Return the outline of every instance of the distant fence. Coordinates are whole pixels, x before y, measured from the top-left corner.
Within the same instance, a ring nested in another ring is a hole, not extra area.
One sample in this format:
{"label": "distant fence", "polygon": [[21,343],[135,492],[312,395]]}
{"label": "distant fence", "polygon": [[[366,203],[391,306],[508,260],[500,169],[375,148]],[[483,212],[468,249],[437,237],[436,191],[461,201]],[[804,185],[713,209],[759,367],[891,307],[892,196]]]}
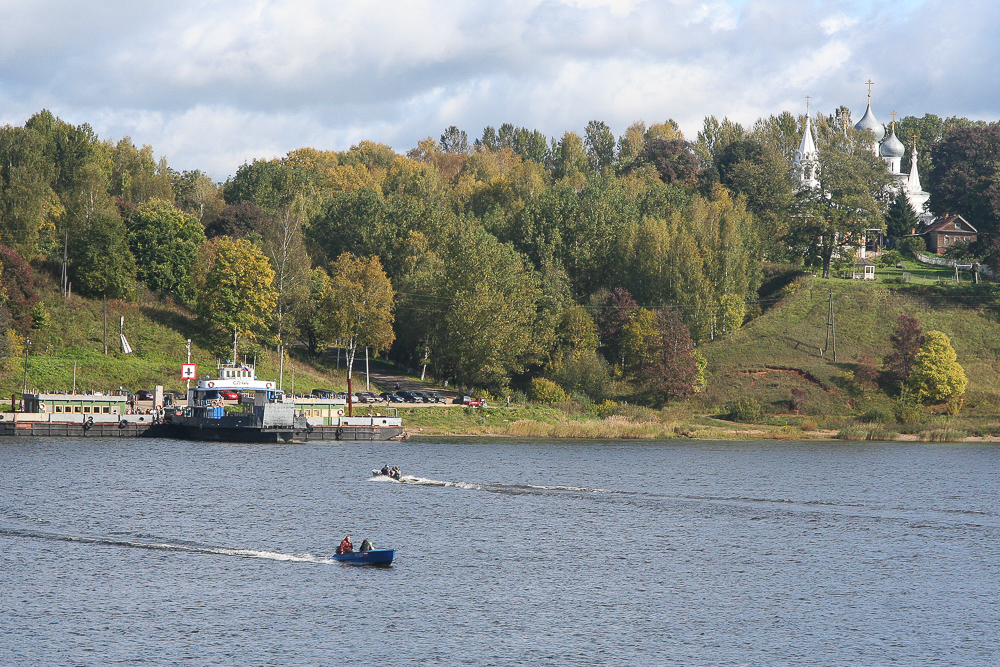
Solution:
{"label": "distant fence", "polygon": [[[932,255],[920,252],[915,252],[914,255],[917,261],[926,264],[954,268],[957,264],[958,270],[972,271],[974,265],[972,262],[959,260]],[[986,267],[980,264],[979,269],[980,274],[987,277],[992,277],[993,273]]]}

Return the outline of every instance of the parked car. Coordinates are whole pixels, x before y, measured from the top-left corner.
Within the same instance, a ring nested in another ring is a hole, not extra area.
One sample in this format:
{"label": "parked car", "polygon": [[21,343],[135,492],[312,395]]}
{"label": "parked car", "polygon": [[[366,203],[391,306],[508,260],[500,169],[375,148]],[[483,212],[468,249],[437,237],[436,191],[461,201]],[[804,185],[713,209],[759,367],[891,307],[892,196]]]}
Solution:
{"label": "parked car", "polygon": [[136,400],[141,401],[149,401],[153,400],[154,396],[153,392],[146,390],[139,390],[135,396]]}
{"label": "parked car", "polygon": [[375,403],[380,401],[378,396],[372,392],[359,392],[358,397],[359,402],[370,403]]}
{"label": "parked car", "polygon": [[239,395],[236,391],[228,390],[224,390],[219,392],[221,397],[226,400],[239,400]]}
{"label": "parked car", "polygon": [[400,403],[405,402],[403,398],[394,393],[380,393],[380,398],[384,401],[388,403]]}
{"label": "parked car", "polygon": [[471,398],[466,405],[470,407],[487,407],[487,403],[486,400],[475,398]]}
{"label": "parked car", "polygon": [[465,395],[461,395],[463,396],[458,396],[454,399],[453,403],[467,405],[470,400],[471,400],[471,396]]}
{"label": "parked car", "polygon": [[435,402],[431,397],[429,393],[425,392],[413,392],[418,396],[423,399],[424,402],[429,403]]}
{"label": "parked car", "polygon": [[338,394],[334,390],[318,388],[311,391],[312,395],[321,398],[333,398]]}
{"label": "parked car", "polygon": [[413,392],[407,391],[401,391],[397,393],[402,397],[404,401],[409,402],[416,403],[420,403],[424,402],[424,399]]}
{"label": "parked car", "polygon": [[432,392],[429,394],[431,402],[440,403],[447,403],[446,399],[438,392]]}
{"label": "parked car", "polygon": [[[336,398],[348,401],[349,396],[347,392],[336,392]],[[357,403],[361,402],[357,394],[351,395],[350,402],[353,403]]]}

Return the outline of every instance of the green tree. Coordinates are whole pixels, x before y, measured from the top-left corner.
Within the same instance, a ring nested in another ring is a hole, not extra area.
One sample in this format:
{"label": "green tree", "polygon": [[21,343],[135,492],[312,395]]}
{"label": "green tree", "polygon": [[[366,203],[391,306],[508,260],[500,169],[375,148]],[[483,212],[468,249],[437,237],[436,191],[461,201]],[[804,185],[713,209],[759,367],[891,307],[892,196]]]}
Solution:
{"label": "green tree", "polygon": [[126,221],[129,244],[138,266],[138,277],[152,290],[173,294],[188,300],[194,298],[189,275],[191,266],[200,245],[205,239],[204,230],[196,217],[179,211],[170,201],[152,199],[139,206]]}
{"label": "green tree", "polygon": [[372,349],[376,353],[389,347],[394,340],[393,321],[395,306],[394,292],[390,281],[386,275],[378,258],[356,258],[349,253],[343,253],[329,268],[329,288],[324,299],[324,310],[327,314],[327,324],[330,336],[343,341],[347,356],[348,382],[348,395],[352,394],[352,371],[356,350],[360,346]]}
{"label": "green tree", "polygon": [[537,277],[523,257],[507,244],[502,244],[479,226],[459,230],[450,237],[442,253],[441,273],[434,296],[442,305],[436,338],[440,346],[436,355],[442,376],[455,378],[465,384],[499,390],[507,386],[511,374],[522,371],[529,360],[538,353],[536,324],[541,293]]}
{"label": "green tree", "polygon": [[937,214],[952,213],[960,214],[979,230],[981,243],[990,244],[1000,242],[1000,162],[997,158],[1000,153],[1000,122],[988,126],[959,128],[951,131],[944,140],[932,147],[931,157],[935,167],[925,180],[927,188],[931,195],[929,208]]}
{"label": "green tree", "polygon": [[109,298],[128,299],[135,295],[137,271],[136,261],[127,243],[125,225],[116,212],[104,212],[100,211],[87,219],[82,220],[71,235],[69,244],[70,278],[74,292],[93,297],[105,295]]}
{"label": "green tree", "polygon": [[566,132],[558,143],[554,145],[552,150],[554,162],[553,176],[557,179],[565,179],[577,189],[581,188],[590,172],[590,161],[583,141],[578,134],[571,132]]}
{"label": "green tree", "polygon": [[277,297],[273,287],[274,272],[268,260],[258,247],[245,240],[233,240],[225,237],[202,243],[196,262],[197,272],[192,278],[195,287],[197,311],[203,322],[222,328],[226,336],[235,331],[241,339],[258,340],[266,334],[273,318]]}
{"label": "green tree", "polygon": [[48,221],[48,216],[60,205],[49,184],[52,177],[52,164],[44,157],[45,142],[43,136],[31,129],[2,126],[0,130],[0,241],[29,257],[34,257],[39,251],[40,236]]}
{"label": "green tree", "polygon": [[587,125],[585,131],[585,144],[591,171],[598,174],[608,173],[615,161],[615,137],[609,127],[602,121],[592,120]]}
{"label": "green tree", "polygon": [[886,214],[886,229],[889,236],[897,239],[912,233],[921,226],[918,218],[904,192],[900,192],[888,207]]}
{"label": "green tree", "polygon": [[915,359],[906,385],[916,399],[931,402],[941,402],[961,397],[965,391],[968,381],[963,368],[957,361],[957,356],[947,335],[939,331],[927,331],[924,335],[924,343]]}
{"label": "green tree", "polygon": [[868,228],[882,228],[892,180],[884,161],[873,155],[864,138],[851,130],[848,135],[834,134],[835,141],[820,147],[820,184],[818,188],[801,190],[794,208],[790,234],[791,244],[800,255],[821,265],[823,278],[829,278],[833,256],[849,254],[850,249],[859,245]]}

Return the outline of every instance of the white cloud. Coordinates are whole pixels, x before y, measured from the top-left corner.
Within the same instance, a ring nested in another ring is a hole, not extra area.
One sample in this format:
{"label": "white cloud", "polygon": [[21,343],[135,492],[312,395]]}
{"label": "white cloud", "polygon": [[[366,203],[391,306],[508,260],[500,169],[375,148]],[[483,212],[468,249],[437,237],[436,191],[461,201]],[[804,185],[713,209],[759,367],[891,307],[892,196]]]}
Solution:
{"label": "white cloud", "polygon": [[826,34],[831,35],[854,27],[859,24],[859,20],[842,13],[838,13],[823,20],[820,24]]}
{"label": "white cloud", "polygon": [[864,108],[866,79],[876,80],[875,103],[885,116],[892,107],[905,114],[967,115],[995,119],[999,116],[1000,4],[989,0],[900,0],[849,4],[831,0],[506,0],[454,3],[441,0],[403,0],[393,3],[364,0],[247,0],[148,4],[114,0],[98,5],[41,0],[30,3],[0,3],[0,121],[19,124],[43,106],[73,123],[89,122],[103,137],[130,134],[137,143],[149,143],[177,169],[202,168],[221,180],[249,158],[278,156],[303,145],[342,150],[364,138],[387,143],[402,151],[454,124],[476,137],[484,126],[512,122],[556,136],[602,118],[620,133],[633,119],[660,122],[672,116],[692,138],[706,115],[727,116],[744,123],[787,109],[800,113],[804,95],[813,95],[813,108],[830,111],[840,104]]}

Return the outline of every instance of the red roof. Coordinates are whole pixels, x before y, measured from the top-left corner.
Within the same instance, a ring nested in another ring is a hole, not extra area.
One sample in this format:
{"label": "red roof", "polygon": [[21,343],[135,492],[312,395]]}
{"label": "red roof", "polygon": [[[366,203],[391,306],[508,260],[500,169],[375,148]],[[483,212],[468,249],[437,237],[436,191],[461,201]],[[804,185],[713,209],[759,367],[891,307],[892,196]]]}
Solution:
{"label": "red roof", "polygon": [[928,227],[921,232],[921,235],[932,232],[964,233],[971,234],[978,234],[978,231],[963,218],[959,215],[949,215],[936,220]]}

